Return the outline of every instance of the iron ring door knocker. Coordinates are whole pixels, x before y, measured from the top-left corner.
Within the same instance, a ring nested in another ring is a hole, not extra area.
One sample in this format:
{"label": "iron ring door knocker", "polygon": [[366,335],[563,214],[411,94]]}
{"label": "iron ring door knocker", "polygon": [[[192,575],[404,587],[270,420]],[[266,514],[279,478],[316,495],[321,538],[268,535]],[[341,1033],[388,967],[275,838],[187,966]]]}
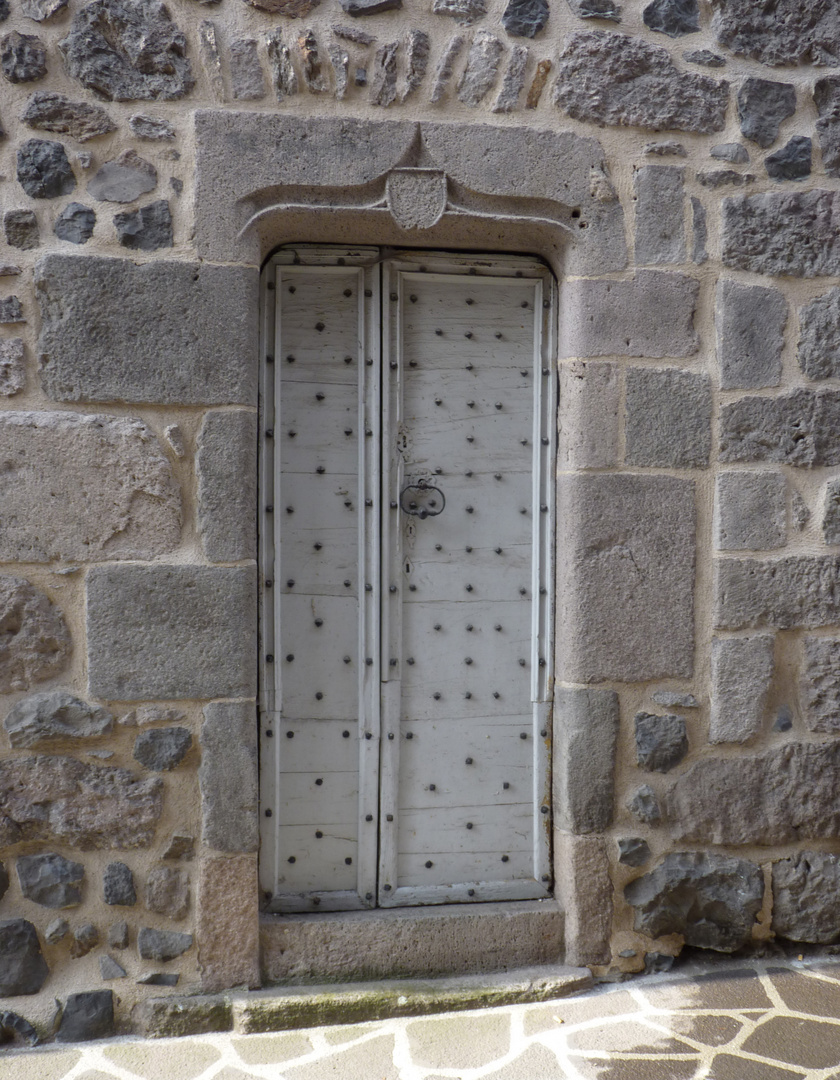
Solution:
{"label": "iron ring door knocker", "polygon": [[439,515],[444,509],[446,501],[443,491],[421,479],[416,483],[407,485],[400,494],[400,507],[404,513],[424,519]]}

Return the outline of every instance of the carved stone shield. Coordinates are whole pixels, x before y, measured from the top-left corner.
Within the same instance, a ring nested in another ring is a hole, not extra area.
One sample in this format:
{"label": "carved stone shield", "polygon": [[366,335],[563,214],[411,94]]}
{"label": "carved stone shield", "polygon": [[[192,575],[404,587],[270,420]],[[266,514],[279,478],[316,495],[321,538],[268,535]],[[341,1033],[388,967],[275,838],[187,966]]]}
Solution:
{"label": "carved stone shield", "polygon": [[388,209],[396,223],[403,229],[428,229],[439,221],[445,210],[447,195],[446,176],[442,170],[407,168],[393,170],[388,174],[386,188]]}

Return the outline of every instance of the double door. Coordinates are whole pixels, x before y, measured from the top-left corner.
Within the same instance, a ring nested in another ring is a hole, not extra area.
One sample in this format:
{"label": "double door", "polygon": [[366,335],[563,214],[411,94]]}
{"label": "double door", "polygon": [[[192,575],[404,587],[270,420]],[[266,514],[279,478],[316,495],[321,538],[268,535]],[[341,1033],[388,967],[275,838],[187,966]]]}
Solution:
{"label": "double door", "polygon": [[279,251],[267,269],[265,282],[262,465],[261,887],[272,912],[317,911],[545,897],[550,894],[550,713],[554,416],[554,280],[542,264],[529,258],[300,246]]}

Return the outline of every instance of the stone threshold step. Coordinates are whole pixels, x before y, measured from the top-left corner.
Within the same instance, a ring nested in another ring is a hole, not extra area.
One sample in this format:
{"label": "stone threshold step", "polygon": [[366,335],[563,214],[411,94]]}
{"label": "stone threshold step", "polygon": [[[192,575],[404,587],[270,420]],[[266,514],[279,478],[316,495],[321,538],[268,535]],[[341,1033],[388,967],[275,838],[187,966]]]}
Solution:
{"label": "stone threshold step", "polygon": [[258,991],[148,999],[139,1009],[138,1021],[141,1032],[148,1037],[174,1037],[215,1032],[260,1033],[474,1009],[554,1000],[593,987],[594,981],[590,970],[562,965],[548,965],[505,972],[430,979],[408,979],[298,987],[277,987]]}

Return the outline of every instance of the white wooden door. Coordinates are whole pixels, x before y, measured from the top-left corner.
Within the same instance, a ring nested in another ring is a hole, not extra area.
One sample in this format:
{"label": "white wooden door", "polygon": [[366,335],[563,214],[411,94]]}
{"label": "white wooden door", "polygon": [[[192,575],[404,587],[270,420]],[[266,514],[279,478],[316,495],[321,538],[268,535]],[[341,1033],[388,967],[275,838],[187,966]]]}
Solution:
{"label": "white wooden door", "polygon": [[263,530],[264,628],[262,759],[263,848],[260,879],[271,911],[297,911],[542,897],[550,893],[550,666],[553,419],[554,279],[535,260],[420,253],[384,256],[375,249],[310,248],[280,253],[268,283],[265,335],[275,346],[265,370],[263,488],[267,504]]}

